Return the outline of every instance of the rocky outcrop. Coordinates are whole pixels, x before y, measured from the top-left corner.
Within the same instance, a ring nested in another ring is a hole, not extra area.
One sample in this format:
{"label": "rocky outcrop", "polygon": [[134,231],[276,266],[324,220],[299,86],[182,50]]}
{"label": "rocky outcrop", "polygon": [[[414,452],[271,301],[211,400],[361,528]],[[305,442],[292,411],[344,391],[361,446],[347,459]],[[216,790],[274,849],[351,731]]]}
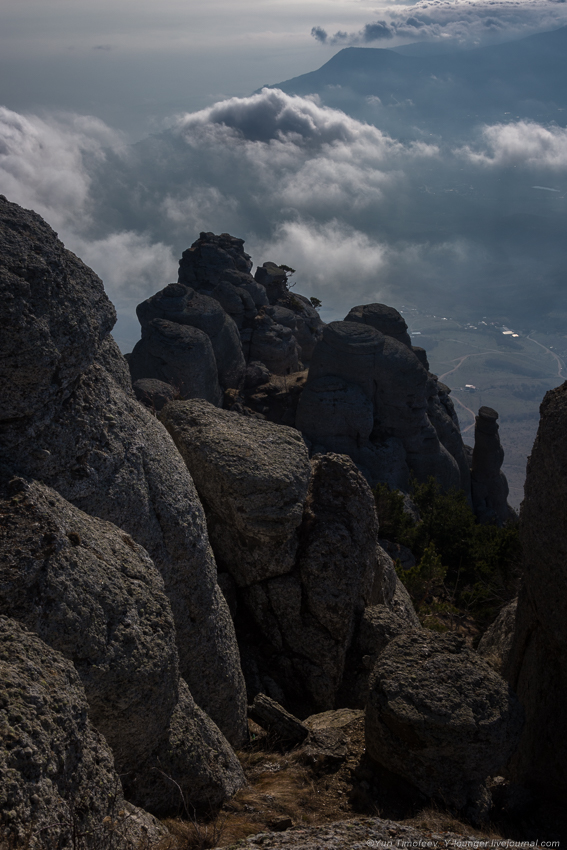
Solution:
{"label": "rocky outcrop", "polygon": [[509,489],[505,475],[501,470],[504,454],[500,441],[497,422],[498,414],[494,409],[485,406],[480,408],[475,423],[475,440],[472,458],[471,478],[473,509],[481,522],[494,522],[502,524],[515,516],[507,501]]}
{"label": "rocky outcrop", "polygon": [[[184,682],[180,682],[173,619],[161,578],[146,552],[117,527],[84,514],[47,487],[17,479],[11,481],[12,498],[7,495],[0,501],[4,530],[0,544],[0,612],[16,619],[73,662],[85,689],[91,721],[107,739],[130,799],[156,813],[165,814],[178,806],[171,783],[157,768],[175,780],[191,805],[223,803],[245,781],[240,766],[221,733],[196,707]],[[169,742],[172,722],[180,727],[173,765]],[[140,798],[140,785],[150,785]]]}
{"label": "rocky outcrop", "polygon": [[100,279],[76,257],[64,249],[49,226],[37,215],[23,209],[0,196],[0,293],[3,306],[0,316],[1,362],[0,371],[0,393],[3,400],[0,412],[0,427],[5,428],[7,424],[25,428],[32,416],[38,425],[90,364],[117,319],[114,308],[106,296]]}
{"label": "rocky outcrop", "polygon": [[81,835],[84,848],[100,847],[111,841],[124,848],[137,847],[145,840],[153,844],[168,833],[152,816],[135,808],[124,801],[120,779],[114,768],[112,755],[104,738],[91,724],[84,692],[79,676],[70,662],[12,619],[0,615],[0,839],[7,846],[24,846],[37,849],[73,846],[76,835]]}
{"label": "rocky outcrop", "polygon": [[293,568],[299,541],[297,531],[302,519],[310,472],[307,450],[299,433],[294,429],[240,416],[236,413],[217,410],[205,401],[172,402],[163,409],[161,419],[172,436],[193,477],[206,511],[210,538],[219,567],[229,572],[240,587],[246,587],[260,580],[287,573]]}
{"label": "rocky outcrop", "polygon": [[[142,339],[133,350],[131,370],[141,355],[137,352],[150,353],[151,341],[150,332],[156,320],[164,320],[176,327],[199,329],[210,340],[220,385],[225,389],[241,386],[244,378],[245,364],[238,330],[234,322],[221,306],[217,300],[180,283],[170,285],[137,306],[137,313],[142,329]],[[181,349],[185,343],[181,336],[175,344]],[[187,344],[191,344],[192,335],[188,335]],[[155,376],[138,374],[136,378]],[[151,354],[159,359],[162,354]],[[201,397],[194,394],[190,397]]]}
{"label": "rocky outcrop", "polygon": [[216,568],[208,540],[204,513],[190,476],[166,430],[133,396],[127,365],[108,333],[115,314],[97,277],[64,248],[40,217],[4,200],[0,202],[0,284],[9,312],[3,312],[0,340],[2,393],[9,401],[0,412],[0,465],[4,464],[7,476],[18,474],[42,481],[87,513],[115,523],[147,550],[162,576],[175,619],[181,672],[199,706],[205,710],[234,744],[246,738],[246,699],[232,619],[216,581]]}
{"label": "rocky outcrop", "polygon": [[520,533],[524,551],[523,584],[518,601],[513,645],[505,673],[511,685],[516,691],[525,709],[526,723],[518,752],[512,763],[510,772],[512,777],[538,790],[544,798],[554,799],[563,804],[567,791],[567,619],[565,609],[567,594],[567,576],[565,519],[567,507],[567,382],[547,393],[542,403],[539,429],[528,464],[524,498],[520,518]]}
{"label": "rocky outcrop", "polygon": [[359,322],[371,326],[385,335],[393,338],[411,348],[411,339],[408,332],[408,328],[407,324],[399,312],[393,308],[383,304],[373,303],[374,304],[363,305],[352,308],[345,318],[346,322]]}
{"label": "rocky outcrop", "polygon": [[[218,235],[202,232],[199,239],[183,253],[179,269],[179,283],[217,301],[239,330],[243,354],[246,361],[260,360],[275,374],[285,375],[298,370],[300,360],[309,361],[316,342],[320,336],[322,323],[317,312],[305,297],[292,295],[288,290],[286,269],[269,262],[256,270],[255,278],[251,274],[252,262],[249,255],[244,252],[244,242],[227,234]],[[237,385],[224,383],[221,376],[222,387]]]}
{"label": "rocky outcrop", "polygon": [[222,406],[223,393],[219,383],[217,366],[210,338],[201,330],[161,319],[154,319],[142,330],[142,340],[138,342],[128,360],[133,383],[139,384],[141,380],[153,380],[170,386],[172,392],[182,398],[203,398],[218,406]]}
{"label": "rocky outcrop", "polygon": [[263,650],[269,646],[269,676],[282,691],[321,710],[333,707],[343,677],[345,660],[357,623],[365,607],[373,602],[396,606],[400,592],[392,561],[377,545],[378,527],[373,495],[349,458],[332,454],[314,457],[310,465],[304,442],[296,430],[217,409],[207,403],[195,400],[169,403],[160,414],[192,474],[206,511],[211,542],[220,568],[231,575],[239,589],[236,609],[249,612],[258,629]]}
{"label": "rocky outcrop", "polygon": [[460,486],[461,478],[458,463],[441,442],[427,415],[428,399],[436,393],[436,386],[408,344],[383,333],[364,320],[373,318],[371,307],[380,308],[384,305],[369,305],[368,309],[358,308],[356,321],[334,322],[324,328],[322,341],[315,348],[306,386],[298,405],[296,424],[317,450],[332,450],[347,453],[363,471],[372,485],[384,480],[394,488],[408,490],[410,470],[422,481],[434,475],[446,489]]}
{"label": "rocky outcrop", "polygon": [[505,765],[517,745],[522,726],[523,714],[520,704],[506,683],[474,652],[465,648],[464,639],[454,635],[441,635],[425,630],[395,637],[380,655],[376,664],[366,714],[366,742],[368,754],[379,764],[418,788],[422,793],[463,811],[476,822],[486,819],[490,806],[490,797],[484,781]]}

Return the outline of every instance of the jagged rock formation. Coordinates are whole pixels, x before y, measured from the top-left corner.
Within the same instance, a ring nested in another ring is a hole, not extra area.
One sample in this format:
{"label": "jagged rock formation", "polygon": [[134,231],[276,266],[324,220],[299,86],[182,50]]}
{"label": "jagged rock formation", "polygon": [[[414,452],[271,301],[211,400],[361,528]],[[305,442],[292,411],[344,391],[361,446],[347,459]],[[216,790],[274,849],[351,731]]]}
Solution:
{"label": "jagged rock formation", "polygon": [[[263,693],[305,714],[342,705],[362,707],[369,693],[379,693],[370,672],[387,669],[398,648],[427,644],[408,596],[396,576],[393,561],[378,544],[378,521],[369,481],[385,480],[406,490],[411,470],[422,481],[431,473],[446,487],[469,487],[469,464],[447,388],[428,372],[426,353],[412,348],[402,316],[381,304],[354,308],[347,320],[324,327],[309,300],[289,290],[286,268],[267,262],[253,275],[242,240],[206,233],[183,255],[178,279],[138,307],[143,337],[126,364],[109,334],[115,316],[97,277],[63,247],[41,219],[1,199],[0,204],[0,293],[7,307],[0,320],[0,390],[8,401],[0,413],[0,483],[5,533],[0,564],[0,608],[40,635],[46,664],[58,649],[75,667],[85,690],[80,703],[87,743],[91,741],[85,714],[108,740],[130,799],[156,812],[167,813],[180,789],[192,805],[219,803],[238,788],[243,774],[220,729],[235,746],[246,740],[246,693],[233,621],[240,637],[249,696]],[[467,780],[448,800],[481,800],[486,756],[477,740]],[[466,684],[480,684],[504,712],[501,690],[467,657]],[[503,752],[513,736],[495,708],[491,734]],[[60,798],[74,801],[74,779],[63,772]],[[455,718],[469,710],[463,691],[455,688]],[[414,693],[402,674],[401,702]],[[427,673],[422,687],[438,689],[439,682]],[[454,667],[442,656],[441,673]]]}
{"label": "jagged rock formation", "polygon": [[72,846],[77,835],[84,836],[84,848],[99,847],[111,838],[122,848],[137,847],[144,839],[155,843],[168,832],[150,815],[124,802],[119,776],[114,769],[112,754],[102,735],[94,729],[88,717],[87,703],[80,679],[71,663],[12,619],[0,615],[0,842],[5,846],[24,846],[37,849]]}
{"label": "jagged rock formation", "polygon": [[238,588],[239,604],[249,611],[270,651],[270,676],[283,691],[322,710],[333,707],[343,677],[346,656],[358,620],[367,605],[377,602],[395,609],[404,595],[390,560],[377,544],[378,526],[372,493],[348,457],[330,454],[314,457],[310,465],[305,445],[296,430],[217,409],[203,401],[171,402],[160,415],[189,467],[206,510],[210,537],[218,565],[231,576]]}
{"label": "jagged rock formation", "polygon": [[216,568],[208,540],[204,514],[188,471],[163,426],[134,399],[126,363],[109,334],[115,312],[104,294],[101,281],[57,240],[55,233],[36,215],[4,200],[0,201],[0,284],[3,302],[7,307],[0,319],[0,390],[7,401],[0,412],[0,465],[4,464],[7,478],[16,473],[43,481],[82,510],[118,525],[147,550],[163,577],[175,619],[181,672],[196,700],[234,744],[242,742],[247,733],[245,692],[232,620],[216,579]]}
{"label": "jagged rock formation", "polygon": [[255,277],[251,275],[252,261],[243,249],[244,242],[227,234],[216,235],[203,232],[198,240],[184,253],[180,262],[178,282],[219,302],[226,314],[233,320],[240,332],[242,351],[246,362],[260,360],[274,373],[284,375],[298,370],[300,360],[309,361],[315,343],[320,335],[321,321],[317,312],[306,298],[292,294],[288,291],[286,271],[272,263],[266,263],[257,270]]}
{"label": "jagged rock formation", "polygon": [[566,529],[567,491],[567,382],[547,393],[542,403],[539,429],[528,464],[524,498],[520,518],[520,531],[524,554],[523,583],[518,600],[514,638],[509,660],[505,668],[505,675],[518,694],[526,713],[526,724],[518,751],[512,762],[510,773],[513,778],[541,792],[542,797],[556,800],[563,806],[567,791],[567,620],[565,606],[567,595]]}
{"label": "jagged rock formation", "polygon": [[428,797],[435,797],[447,804],[463,810],[476,822],[486,819],[491,803],[485,780],[504,766],[517,745],[523,723],[523,713],[519,702],[506,683],[474,652],[465,648],[464,638],[454,635],[440,635],[424,630],[396,637],[380,655],[375,667],[366,714],[366,746],[371,758],[415,786]]}
{"label": "jagged rock formation", "polygon": [[[339,451],[349,454],[373,484],[384,480],[396,489],[408,490],[410,471],[421,481],[433,474],[446,489],[462,486],[458,462],[442,444],[427,414],[428,399],[437,394],[437,386],[406,342],[383,333],[369,322],[380,323],[384,313],[390,318],[397,312],[390,308],[386,311],[378,310],[384,305],[369,305],[355,310],[356,321],[334,322],[324,328],[323,339],[315,349],[306,386],[298,405],[296,425],[313,444],[316,450]],[[442,406],[439,401],[438,417],[443,417]],[[449,413],[444,416],[454,429]]]}
{"label": "jagged rock formation", "polygon": [[[73,662],[84,686],[92,723],[106,737],[130,800],[160,815],[177,809],[179,802],[174,784],[154,769],[158,768],[178,783],[187,801],[195,806],[217,804],[229,798],[245,781],[239,764],[222,734],[195,705],[184,681],[180,681],[173,619],[161,578],[146,552],[117,527],[82,513],[49,488],[17,478],[11,482],[12,497],[5,493],[0,502],[4,531],[0,544],[0,610],[36,632],[44,642]],[[174,733],[178,739],[173,760],[170,739]]]}
{"label": "jagged rock formation", "polygon": [[[143,336],[128,359],[133,380],[152,379],[172,383],[181,399],[199,398],[238,412],[298,428],[307,439],[311,454],[330,451],[349,455],[373,487],[379,481],[407,492],[411,473],[421,482],[433,475],[444,489],[461,488],[471,502],[471,460],[463,443],[449,389],[430,373],[425,350],[412,347],[406,323],[398,311],[383,304],[360,305],[352,309],[343,321],[324,327],[315,309],[306,297],[290,291],[286,268],[267,261],[251,275],[252,261],[243,248],[243,241],[226,234],[201,233],[199,238],[181,257],[178,283],[170,285],[137,307]],[[511,516],[506,501],[506,484],[498,465],[498,447],[487,444],[478,452],[474,502],[484,522]],[[309,373],[302,371],[306,362],[310,362]],[[479,443],[487,440],[479,431]]]}
{"label": "jagged rock formation", "polygon": [[495,522],[502,524],[515,516],[507,502],[509,489],[505,475],[501,470],[504,454],[498,433],[498,413],[493,409],[485,406],[480,408],[475,423],[475,442],[472,457],[471,479],[473,507],[481,522]]}

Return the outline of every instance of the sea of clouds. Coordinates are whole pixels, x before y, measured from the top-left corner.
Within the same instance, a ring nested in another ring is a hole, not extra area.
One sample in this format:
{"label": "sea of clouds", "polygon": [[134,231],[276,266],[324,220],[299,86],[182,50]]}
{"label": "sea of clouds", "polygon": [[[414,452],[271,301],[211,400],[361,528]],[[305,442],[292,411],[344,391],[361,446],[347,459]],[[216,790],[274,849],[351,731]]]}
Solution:
{"label": "sea of clouds", "polygon": [[567,129],[520,120],[477,127],[465,144],[434,138],[402,142],[369,124],[321,104],[318,99],[290,96],[277,89],[265,89],[254,96],[224,100],[198,112],[175,116],[161,133],[134,144],[96,118],[72,114],[26,115],[0,108],[0,191],[10,200],[41,213],[66,244],[100,275],[120,315],[116,335],[124,350],[129,350],[139,336],[134,305],[177,278],[177,259],[202,231],[227,232],[243,238],[256,264],[271,260],[297,268],[297,290],[323,300],[323,319],[342,318],[352,305],[379,300],[399,306],[407,302],[464,316],[492,312],[514,321],[563,310],[557,293],[564,291],[564,258],[553,235],[537,237],[536,249],[511,227],[495,240],[495,221],[543,211],[549,220],[562,213],[567,182]]}

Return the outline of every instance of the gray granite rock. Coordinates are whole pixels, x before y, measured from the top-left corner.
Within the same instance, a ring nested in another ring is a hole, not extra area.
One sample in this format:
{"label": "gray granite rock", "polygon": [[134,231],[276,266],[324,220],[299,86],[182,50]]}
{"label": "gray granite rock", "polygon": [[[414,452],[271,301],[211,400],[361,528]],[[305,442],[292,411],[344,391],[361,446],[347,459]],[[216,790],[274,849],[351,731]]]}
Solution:
{"label": "gray granite rock", "polygon": [[526,724],[518,752],[511,766],[511,779],[521,783],[527,783],[542,794],[543,799],[551,798],[563,805],[567,792],[567,622],[565,607],[567,596],[567,575],[565,518],[567,509],[567,382],[547,393],[540,408],[541,416],[537,436],[528,463],[524,497],[520,517],[520,532],[524,555],[523,584],[519,594],[513,643],[505,674],[512,687],[516,690],[526,712]]}
{"label": "gray granite rock", "polygon": [[[310,664],[304,664],[299,658],[295,663],[298,669],[305,668],[304,675],[315,704],[321,710],[332,708],[343,674],[346,655],[351,642],[356,622],[369,602],[374,585],[383,582],[382,565],[377,555],[378,524],[372,495],[364,479],[350,460],[342,455],[329,454],[313,458],[313,467],[301,533],[303,542],[298,564],[304,608],[317,624],[323,636],[331,638],[329,657],[334,659],[332,666],[325,663],[325,657],[315,658],[310,648],[309,633],[294,635],[296,653],[308,657]],[[291,635],[287,632],[286,639],[291,645]]]}
{"label": "gray granite rock", "polygon": [[[181,326],[188,326],[198,329],[208,336],[211,342],[218,373],[218,379],[223,389],[241,387],[244,378],[245,364],[238,329],[234,321],[225,311],[217,300],[180,283],[170,285],[137,306],[137,315],[143,330],[142,343],[145,338],[144,331],[152,327],[155,320],[160,319]],[[154,376],[137,374],[135,379]]]}
{"label": "gray granite rock", "polygon": [[442,385],[438,385],[439,391],[428,398],[428,417],[436,432],[440,443],[457,463],[460,477],[458,486],[470,498],[471,485],[470,468],[456,417],[452,403],[449,398],[449,390]]}
{"label": "gray granite rock", "polygon": [[199,237],[190,248],[183,252],[182,258],[179,263],[179,282],[196,289],[212,289],[226,277],[227,270],[249,274],[252,267],[252,262],[249,255],[244,252],[244,240],[233,237],[225,233],[218,235],[208,232],[201,232]]}
{"label": "gray granite rock", "polygon": [[[4,491],[0,505],[6,528],[0,546],[0,612],[12,616],[73,662],[84,686],[93,725],[106,737],[130,800],[160,815],[177,810],[179,801],[172,801],[168,811],[164,801],[171,796],[172,783],[160,771],[175,779],[190,805],[226,801],[244,781],[242,771],[222,733],[195,706],[185,683],[180,681],[173,618],[161,577],[144,549],[117,527],[84,514],[48,487],[15,479],[9,489],[18,491],[11,497]],[[172,722],[183,729],[176,747],[174,763],[169,742]],[[139,784],[149,782],[152,792],[139,796]]]}
{"label": "gray granite rock", "polygon": [[104,847],[110,840],[127,849],[138,847],[144,840],[154,844],[167,835],[167,830],[150,815],[125,803],[119,776],[115,771],[111,752],[103,736],[94,729],[89,719],[87,702],[79,676],[70,662],[12,619],[0,615],[0,840],[8,846],[26,846],[38,849],[73,846],[77,834],[84,836],[84,848]]}
{"label": "gray granite rock", "polygon": [[255,280],[265,288],[270,304],[276,304],[281,297],[288,291],[287,280],[287,275],[284,269],[269,260],[261,266],[257,267],[255,274]]}
{"label": "gray granite rock", "polygon": [[472,457],[471,482],[473,509],[481,522],[494,522],[502,524],[515,516],[507,501],[509,490],[506,478],[501,469],[504,455],[498,432],[498,413],[493,409],[485,406],[480,408],[475,423],[475,443]]}
{"label": "gray granite rock", "polygon": [[394,308],[383,304],[373,303],[374,304],[362,305],[352,308],[345,318],[346,322],[360,322],[366,324],[395,339],[407,346],[411,348],[411,340],[407,328],[407,324],[399,312]]}
{"label": "gray granite rock", "polygon": [[168,383],[155,379],[141,379],[133,383],[133,389],[137,399],[143,403],[149,410],[156,413],[160,411],[166,403],[174,399],[177,395],[177,391],[175,387]]}
{"label": "gray granite rock", "polygon": [[[39,217],[3,201],[2,238],[11,244],[17,235],[18,264],[0,270],[0,279],[15,315],[28,316],[22,331],[50,326],[53,313],[53,328],[80,328],[100,318],[99,330],[86,335],[84,349],[91,350],[92,364],[78,374],[76,364],[85,362],[70,344],[58,346],[57,364],[49,374],[49,386],[59,389],[42,390],[48,376],[41,364],[51,362],[40,344],[33,349],[38,359],[38,370],[27,369],[25,376],[16,368],[5,373],[3,391],[10,397],[18,398],[23,382],[27,399],[33,398],[33,380],[38,379],[37,412],[29,401],[29,415],[4,420],[1,425],[0,464],[12,471],[46,483],[83,511],[114,523],[147,549],[162,576],[175,619],[181,670],[196,700],[235,745],[247,736],[245,692],[232,620],[216,581],[216,567],[209,544],[203,510],[187,469],[165,429],[133,396],[127,365],[107,330],[113,313],[96,277],[65,249]],[[39,264],[43,270],[36,291],[27,281]],[[13,345],[10,335],[0,337],[0,348]],[[51,294],[47,301],[40,300],[43,290]],[[95,301],[80,293],[85,288]],[[90,314],[82,317],[82,307]]]}
{"label": "gray granite rock", "polygon": [[404,823],[373,817],[356,817],[346,820],[310,826],[298,825],[282,833],[274,832],[265,832],[240,840],[237,844],[226,845],[226,850],[307,850],[366,850],[370,847],[388,849],[402,847],[427,847],[439,849],[461,845],[466,840],[468,846],[479,840],[477,835],[466,835],[443,831],[432,833],[430,829],[417,829]]}
{"label": "gray granite rock", "polygon": [[484,657],[500,673],[507,668],[515,630],[518,599],[516,597],[502,609],[496,619],[482,636],[477,648],[478,653]]}
{"label": "gray granite rock", "polygon": [[[334,322],[324,328],[321,342],[315,348],[305,389],[299,402],[296,423],[314,445],[347,452],[363,470],[372,484],[384,479],[393,486],[407,488],[410,469],[421,481],[433,474],[445,489],[459,486],[461,476],[457,462],[442,444],[427,414],[428,399],[435,391],[435,384],[409,346],[395,338],[387,336],[364,321],[365,315],[361,312],[360,321]],[[370,409],[373,417],[371,431],[367,429]],[[341,400],[346,403],[341,411]],[[350,389],[354,384],[359,390]]]}
{"label": "gray granite rock", "polygon": [[299,348],[301,360],[305,364],[310,362],[315,346],[321,340],[324,325],[317,310],[313,306],[308,298],[296,292],[287,291],[278,297],[276,305],[292,312],[295,320],[295,326],[293,333]]}
{"label": "gray granite rock", "polygon": [[103,340],[115,322],[115,311],[104,292],[102,281],[74,255],[66,250],[50,227],[34,212],[25,210],[0,195],[0,296],[3,304],[0,319],[0,392],[2,399],[0,423],[19,421],[18,427],[25,427],[32,416],[36,422],[47,415],[52,404],[59,403],[68,395],[80,373],[91,365]]}
{"label": "gray granite rock", "polygon": [[307,451],[300,434],[296,430],[217,409],[203,401],[172,402],[163,409],[160,418],[172,436],[193,477],[206,511],[210,537],[219,567],[229,572],[241,588],[268,577],[288,573],[293,566],[298,544],[297,530],[301,522],[310,473]]}
{"label": "gray granite rock", "polygon": [[467,649],[461,636],[438,634],[423,630],[395,637],[379,656],[375,667],[366,713],[366,745],[370,757],[390,771],[404,778],[425,794],[463,811],[476,822],[486,819],[491,804],[485,780],[504,767],[517,746],[523,722],[523,709],[505,681],[474,652]]}
{"label": "gray granite rock", "polygon": [[286,375],[299,370],[300,352],[291,328],[277,323],[267,312],[261,312],[254,319],[247,349],[247,361],[259,361],[265,364],[269,371],[278,375]]}
{"label": "gray granite rock", "polygon": [[162,319],[153,319],[143,328],[142,338],[135,346],[128,361],[133,383],[151,379],[170,385],[179,398],[202,398],[218,406],[222,405],[223,395],[218,378],[218,372],[214,353],[210,338],[202,330]]}

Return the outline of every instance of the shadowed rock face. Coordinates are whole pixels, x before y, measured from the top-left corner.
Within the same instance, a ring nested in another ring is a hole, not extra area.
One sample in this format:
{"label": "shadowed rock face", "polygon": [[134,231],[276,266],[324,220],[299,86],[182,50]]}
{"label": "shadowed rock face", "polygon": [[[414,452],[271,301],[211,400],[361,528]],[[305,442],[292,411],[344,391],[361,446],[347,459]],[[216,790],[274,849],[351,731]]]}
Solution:
{"label": "shadowed rock face", "polygon": [[129,366],[133,383],[143,380],[155,380],[169,385],[172,392],[177,392],[181,398],[203,398],[220,407],[222,403],[222,390],[219,384],[217,367],[214,353],[210,339],[202,330],[161,319],[154,319],[142,330],[142,340],[136,344],[129,358]]}
{"label": "shadowed rock face", "polygon": [[407,324],[399,312],[392,307],[383,304],[373,303],[375,304],[363,305],[352,308],[344,320],[348,322],[360,322],[366,324],[395,339],[407,346],[411,348],[411,340],[408,331]]}
{"label": "shadowed rock face", "polygon": [[222,234],[218,236],[209,232],[201,232],[199,238],[190,248],[183,252],[182,258],[179,263],[179,282],[197,289],[208,288],[221,282],[227,270],[249,274],[252,267],[251,257],[243,251],[244,240],[233,237],[228,234]]}
{"label": "shadowed rock face", "polygon": [[504,454],[498,432],[498,413],[490,407],[481,407],[475,421],[475,442],[472,457],[471,480],[473,507],[480,521],[504,523],[514,515],[507,502],[509,489],[505,475],[501,470]]}
{"label": "shadowed rock face", "polygon": [[524,498],[520,518],[520,531],[524,554],[523,586],[518,601],[514,639],[509,662],[505,673],[511,685],[517,692],[526,712],[526,724],[518,752],[512,763],[511,772],[513,777],[538,789],[544,796],[564,802],[567,792],[567,623],[565,604],[567,598],[566,517],[567,503],[567,382],[560,387],[547,393],[542,403],[539,429],[528,464]]}
{"label": "shadowed rock face", "polygon": [[315,348],[306,386],[298,405],[296,425],[313,444],[316,450],[338,450],[347,453],[364,471],[371,483],[386,481],[393,487],[407,489],[411,469],[420,481],[432,474],[447,488],[460,486],[461,478],[457,462],[440,441],[436,430],[428,417],[428,400],[436,391],[436,385],[409,346],[366,323],[364,308],[357,308],[359,317],[356,321],[334,322],[324,328],[322,341]]}
{"label": "shadowed rock face", "polygon": [[486,819],[491,799],[485,784],[486,779],[504,766],[517,745],[522,726],[523,714],[520,704],[506,683],[474,651],[466,649],[463,638],[450,635],[440,635],[425,630],[395,637],[378,658],[374,671],[366,715],[366,746],[371,758],[417,787],[428,797],[436,797],[445,803],[465,811],[477,822]]}
{"label": "shadowed rock face", "polygon": [[[4,374],[3,395],[8,398],[27,398],[25,409],[18,401],[13,411],[33,413],[33,418],[12,417],[1,422],[0,465],[7,467],[7,475],[20,474],[44,482],[82,510],[119,526],[147,550],[162,575],[175,619],[181,670],[198,704],[209,713],[232,742],[240,744],[247,734],[245,692],[232,620],[216,580],[216,566],[210,549],[203,510],[186,467],[164,428],[133,396],[127,365],[108,332],[114,313],[97,277],[68,252],[38,216],[1,200],[1,239],[9,246],[8,259],[1,260],[0,281],[14,318],[12,331],[0,336],[0,361],[6,352],[9,367],[15,351],[15,329],[21,316],[20,330],[39,341],[25,356],[31,365]],[[68,341],[85,326],[85,339],[78,343]],[[36,285],[29,285],[39,267]],[[34,353],[39,367],[32,367]]]}
{"label": "shadowed rock face", "polygon": [[[377,545],[378,525],[373,496],[365,480],[347,456],[330,454],[313,458],[310,465],[305,444],[296,430],[217,409],[203,401],[170,402],[160,415],[191,471],[206,511],[211,542],[219,566],[230,575],[239,589],[227,587],[238,611],[247,610],[260,632],[259,645],[251,651],[258,656],[268,649],[270,681],[293,698],[322,710],[333,707],[342,682],[347,655],[358,620],[367,604],[382,603],[400,619],[399,632],[409,627],[392,562]],[[266,685],[260,684],[251,696]]]}
{"label": "shadowed rock face", "polygon": [[13,842],[14,846],[61,847],[72,846],[77,834],[92,834],[94,840],[106,843],[109,834],[103,822],[107,815],[116,818],[120,809],[126,809],[129,817],[120,822],[113,840],[125,847],[131,841],[135,847],[144,840],[157,841],[168,833],[152,816],[125,803],[119,777],[114,768],[112,755],[104,738],[93,727],[88,717],[88,706],[79,676],[70,662],[14,620],[0,615],[0,691],[4,726],[0,743],[0,836]]}
{"label": "shadowed rock face", "polygon": [[104,293],[102,281],[72,253],[67,251],[48,225],[36,213],[24,210],[0,196],[0,296],[2,303],[0,318],[0,394],[2,398],[0,423],[40,416],[51,404],[57,403],[67,395],[74,381],[93,362],[102,341],[110,331],[116,320],[114,308]]}
{"label": "shadowed rock face", "polygon": [[[233,320],[224,310],[217,300],[194,290],[178,282],[170,285],[137,306],[137,313],[142,329],[142,339],[138,346],[149,347],[148,331],[156,319],[164,319],[173,325],[190,326],[203,332],[210,339],[218,373],[218,379],[223,389],[241,386],[244,378],[245,365],[238,330]],[[179,353],[182,353],[183,341],[178,342]],[[153,377],[153,376],[140,374],[135,377]],[[161,357],[158,352],[154,357]]]}
{"label": "shadowed rock face", "polygon": [[288,572],[293,566],[298,544],[297,530],[301,522],[310,473],[307,450],[299,433],[294,429],[240,416],[236,413],[217,410],[204,401],[172,402],[165,407],[160,417],[172,436],[194,479],[206,510],[210,537],[219,565],[227,569],[242,588],[259,580]]}
{"label": "shadowed rock face", "polygon": [[[113,752],[115,764],[131,800],[161,815],[178,810],[171,783],[155,767],[176,779],[191,805],[222,803],[245,781],[240,766],[218,728],[195,706],[185,682],[180,681],[173,619],[161,578],[145,550],[115,526],[84,514],[46,486],[15,479],[19,491],[10,497],[6,492],[0,503],[5,529],[0,545],[0,611],[15,618],[72,661],[83,683],[93,724],[103,733]],[[180,731],[174,762],[168,745],[174,724]]]}

